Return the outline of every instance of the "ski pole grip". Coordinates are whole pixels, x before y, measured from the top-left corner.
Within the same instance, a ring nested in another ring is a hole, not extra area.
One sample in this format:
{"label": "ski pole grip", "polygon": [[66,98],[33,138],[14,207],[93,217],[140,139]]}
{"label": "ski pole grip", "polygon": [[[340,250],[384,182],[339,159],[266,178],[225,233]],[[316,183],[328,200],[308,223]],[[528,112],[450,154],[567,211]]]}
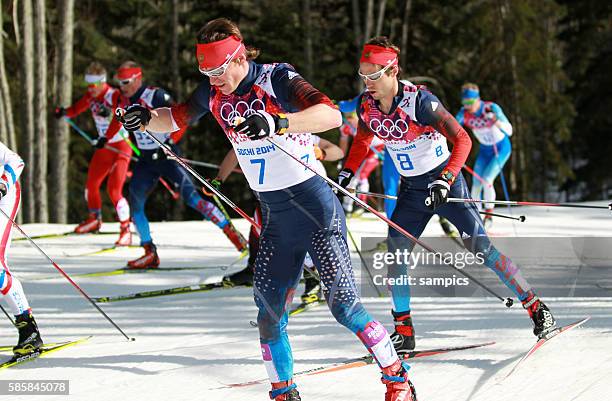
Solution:
{"label": "ski pole grip", "polygon": [[511,298],[509,297],[503,300],[504,305],[508,308],[511,308],[513,306],[514,302],[515,301]]}

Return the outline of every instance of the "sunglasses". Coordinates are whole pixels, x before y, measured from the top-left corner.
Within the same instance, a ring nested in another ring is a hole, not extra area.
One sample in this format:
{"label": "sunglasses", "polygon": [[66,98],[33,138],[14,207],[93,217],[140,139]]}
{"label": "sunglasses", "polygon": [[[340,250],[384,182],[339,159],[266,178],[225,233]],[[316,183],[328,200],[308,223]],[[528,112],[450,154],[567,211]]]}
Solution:
{"label": "sunglasses", "polygon": [[375,81],[379,80],[387,70],[391,67],[395,65],[395,62],[391,62],[388,64],[380,70],[370,74],[363,74],[359,71],[358,70],[358,75],[364,80]]}
{"label": "sunglasses", "polygon": [[121,86],[125,86],[133,82],[136,78],[137,77],[132,77],[128,79],[122,79],[124,80],[117,79],[118,84]]}
{"label": "sunglasses", "polygon": [[462,104],[466,106],[470,106],[474,104],[475,104],[477,99],[471,98],[467,98],[469,99],[464,99],[462,100]]}
{"label": "sunglasses", "polygon": [[224,63],[220,66],[211,70],[204,70],[200,67],[199,66],[199,71],[204,75],[208,77],[219,77],[223,75],[225,73],[231,62],[235,56],[241,48],[241,44],[239,44],[236,49]]}

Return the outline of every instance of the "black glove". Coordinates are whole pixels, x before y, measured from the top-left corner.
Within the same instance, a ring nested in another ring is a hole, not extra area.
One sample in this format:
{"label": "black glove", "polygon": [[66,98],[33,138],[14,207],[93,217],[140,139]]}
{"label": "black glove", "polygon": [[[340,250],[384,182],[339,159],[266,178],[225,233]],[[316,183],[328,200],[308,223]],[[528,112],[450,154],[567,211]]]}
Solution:
{"label": "black glove", "polygon": [[449,170],[445,170],[441,173],[440,177],[428,185],[429,195],[425,202],[426,206],[434,210],[448,201],[448,196],[450,192],[450,188],[455,178],[453,174]]}
{"label": "black glove", "polygon": [[142,126],[147,126],[151,119],[151,114],[150,110],[143,106],[138,104],[134,104],[126,108],[123,115],[119,116],[119,120],[128,131],[136,131],[140,130]]}
{"label": "black glove", "polygon": [[275,114],[270,114],[263,110],[259,110],[249,116],[235,127],[236,133],[244,134],[252,140],[257,140],[265,138],[274,133],[282,134],[288,128],[288,121],[286,117]]}
{"label": "black glove", "polygon": [[94,139],[93,144],[94,147],[98,149],[103,149],[108,141],[109,140],[105,137],[101,136],[96,139]]}
{"label": "black glove", "polygon": [[338,175],[337,179],[337,183],[343,188],[346,189],[349,184],[354,176],[354,174],[350,169],[346,168],[344,168]]}
{"label": "black glove", "polygon": [[54,111],[54,115],[56,119],[59,119],[65,116],[67,112],[65,108],[63,107],[57,107]]}
{"label": "black glove", "polygon": [[101,106],[97,113],[99,115],[97,116],[103,117],[105,118],[110,116],[111,114],[111,109],[105,106]]}
{"label": "black glove", "polygon": [[7,194],[8,190],[6,184],[4,182],[0,182],[0,199],[2,199]]}

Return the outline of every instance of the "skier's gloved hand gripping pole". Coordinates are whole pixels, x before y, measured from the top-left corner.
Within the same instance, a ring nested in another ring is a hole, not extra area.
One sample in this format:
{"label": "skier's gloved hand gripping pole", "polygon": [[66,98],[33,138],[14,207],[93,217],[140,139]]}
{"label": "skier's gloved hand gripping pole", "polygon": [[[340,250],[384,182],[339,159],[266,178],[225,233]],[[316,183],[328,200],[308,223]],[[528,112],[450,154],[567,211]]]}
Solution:
{"label": "skier's gloved hand gripping pole", "polygon": [[80,286],[76,284],[68,274],[54,261],[50,258],[46,252],[42,250],[34,240],[13,220],[10,217],[5,211],[0,208],[0,211],[5,218],[16,228],[20,231],[29,242],[52,264],[56,270],[68,280],[70,284],[80,292],[102,315],[125,337],[129,341],[134,341],[135,339],[128,336],[97,304]]}
{"label": "skier's gloved hand gripping pole", "polygon": [[[284,134],[288,127],[288,119],[283,115],[270,114],[262,110],[259,110],[248,117],[234,122],[236,132],[247,136],[252,140],[264,139],[276,147],[291,158],[323,179],[334,188],[350,198],[364,208],[375,215],[409,239],[430,252],[435,253],[433,249],[412,235],[397,224],[357,197],[341,185],[329,178],[318,173],[314,168],[307,164],[270,138],[271,134]],[[506,307],[511,307],[514,302],[512,298],[504,298],[499,295],[468,273],[458,268],[452,263],[446,264],[451,267],[480,286],[488,292],[503,302]]]}
{"label": "skier's gloved hand gripping pole", "polygon": [[[259,229],[262,227],[256,222],[246,213],[213,186],[210,182],[205,179],[196,171],[190,166],[180,157],[171,150],[168,146],[153,135],[147,131],[143,130],[153,141],[157,143],[166,154],[176,160],[177,163],[191,174],[203,185],[211,192],[217,196],[255,227]],[[139,129],[141,125],[147,125],[151,117],[151,111],[137,105],[133,105],[126,110],[119,108],[116,109],[116,114],[119,120],[128,131]],[[144,115],[131,116],[126,113],[133,110],[136,114],[144,113]]]}

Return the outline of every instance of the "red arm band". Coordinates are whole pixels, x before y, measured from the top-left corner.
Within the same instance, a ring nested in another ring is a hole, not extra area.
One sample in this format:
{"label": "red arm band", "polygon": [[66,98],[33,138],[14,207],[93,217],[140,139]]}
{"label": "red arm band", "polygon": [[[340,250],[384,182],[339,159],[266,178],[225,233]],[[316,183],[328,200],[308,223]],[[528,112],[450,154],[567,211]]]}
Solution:
{"label": "red arm band", "polygon": [[74,104],[66,109],[66,116],[69,118],[74,118],[88,109],[91,101],[91,97],[88,93],[83,96]]}
{"label": "red arm band", "polygon": [[364,125],[362,121],[360,121],[357,129],[357,133],[354,139],[347,158],[344,168],[350,169],[354,173],[355,173],[370,150],[370,144],[373,140],[374,134]]}

